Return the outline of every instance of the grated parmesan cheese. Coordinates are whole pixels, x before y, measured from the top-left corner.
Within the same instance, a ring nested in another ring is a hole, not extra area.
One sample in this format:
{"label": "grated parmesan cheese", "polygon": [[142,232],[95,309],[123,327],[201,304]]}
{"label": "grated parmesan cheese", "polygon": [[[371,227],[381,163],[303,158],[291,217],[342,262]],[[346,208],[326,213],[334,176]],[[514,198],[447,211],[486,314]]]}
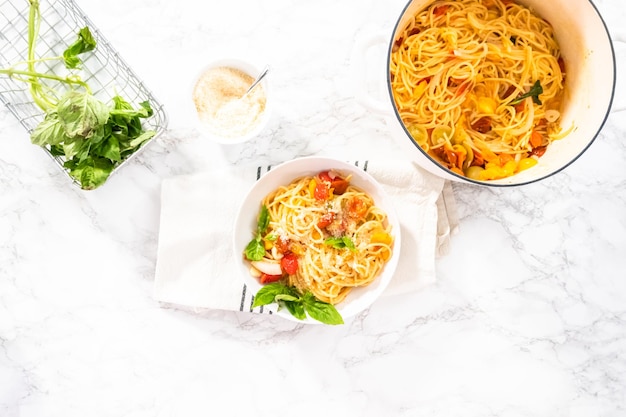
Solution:
{"label": "grated parmesan cheese", "polygon": [[234,138],[246,135],[252,131],[260,124],[266,104],[266,96],[262,85],[258,85],[246,96],[242,97],[254,80],[251,76],[238,69],[227,67],[218,67],[209,69],[202,74],[196,84],[193,93],[193,100],[201,123],[207,128],[208,132],[214,135],[227,138]]}

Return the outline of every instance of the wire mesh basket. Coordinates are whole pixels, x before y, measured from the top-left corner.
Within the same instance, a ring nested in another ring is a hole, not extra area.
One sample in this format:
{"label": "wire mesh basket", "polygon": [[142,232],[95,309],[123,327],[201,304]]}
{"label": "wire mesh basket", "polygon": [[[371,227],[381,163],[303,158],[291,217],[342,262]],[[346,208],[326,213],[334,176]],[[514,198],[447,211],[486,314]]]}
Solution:
{"label": "wire mesh basket", "polygon": [[[155,130],[155,135],[148,141],[150,142],[164,132],[167,126],[167,116],[163,107],[102,34],[73,0],[40,0],[41,21],[35,51],[37,57],[59,56],[76,39],[78,31],[85,26],[89,27],[97,46],[95,50],[81,56],[83,63],[80,70],[72,71],[88,84],[94,96],[106,103],[118,94],[134,105],[147,100],[153,109],[153,114],[141,122],[145,130]],[[0,0],[0,68],[5,68],[28,59],[28,32],[30,4],[28,0]],[[0,99],[30,134],[46,115],[34,102],[29,90],[29,84],[0,74]],[[37,72],[66,75],[70,73],[60,60],[37,62]],[[63,166],[65,161],[62,157],[54,156],[48,149],[43,148],[47,153],[68,176],[74,184],[79,185]],[[146,142],[141,148],[114,168],[113,174],[146,147]],[[65,91],[66,87],[55,81],[42,80],[55,90]]]}

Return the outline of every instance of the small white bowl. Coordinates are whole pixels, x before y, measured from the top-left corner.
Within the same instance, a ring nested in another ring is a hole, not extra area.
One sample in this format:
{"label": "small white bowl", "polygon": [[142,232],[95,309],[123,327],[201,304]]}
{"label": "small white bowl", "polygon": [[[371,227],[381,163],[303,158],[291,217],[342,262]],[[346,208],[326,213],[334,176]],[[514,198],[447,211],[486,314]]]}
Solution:
{"label": "small white bowl", "polygon": [[191,107],[193,111],[197,129],[206,137],[215,142],[228,145],[242,143],[248,141],[257,136],[264,130],[268,123],[271,116],[270,86],[268,81],[269,75],[264,78],[251,94],[260,87],[264,93],[265,99],[265,107],[261,113],[259,121],[249,130],[244,133],[234,135],[226,134],[222,135],[214,132],[202,121],[195,102],[194,95],[199,82],[207,71],[217,68],[223,67],[230,68],[241,71],[249,76],[254,80],[260,73],[260,69],[256,67],[252,64],[243,60],[234,58],[232,59],[224,59],[215,61],[203,68],[195,78],[191,87],[190,97]]}
{"label": "small white bowl", "polygon": [[[377,278],[367,286],[353,289],[343,301],[335,306],[338,311],[345,320],[368,308],[383,292],[391,280],[396,269],[401,248],[401,235],[399,221],[391,200],[380,184],[370,175],[361,168],[339,160],[322,157],[303,157],[283,163],[273,168],[259,179],[251,188],[243,201],[237,214],[234,226],[233,243],[233,248],[237,271],[252,294],[256,294],[262,286],[259,281],[250,274],[250,264],[243,258],[243,252],[251,239],[256,228],[260,205],[265,196],[280,186],[286,185],[303,176],[314,175],[326,170],[333,169],[345,175],[352,175],[351,183],[365,192],[372,197],[376,205],[384,211],[387,215],[394,241],[393,254]],[[320,323],[308,317],[304,320],[295,319],[287,310],[280,310],[276,314],[282,317],[302,323]]]}

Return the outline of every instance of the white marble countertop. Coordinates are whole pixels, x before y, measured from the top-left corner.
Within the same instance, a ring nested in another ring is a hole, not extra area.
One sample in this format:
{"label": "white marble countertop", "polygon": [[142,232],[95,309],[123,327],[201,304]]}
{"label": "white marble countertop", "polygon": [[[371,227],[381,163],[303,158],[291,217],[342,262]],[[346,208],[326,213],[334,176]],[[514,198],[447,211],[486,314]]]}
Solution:
{"label": "white marble countertop", "polygon": [[[461,223],[448,255],[437,260],[437,283],[416,293],[381,298],[366,312],[340,327],[304,326],[276,317],[221,311],[194,313],[159,306],[152,298],[158,236],[160,183],[165,178],[251,161],[279,162],[296,156],[318,154],[351,158],[396,154],[386,121],[359,105],[354,98],[354,68],[350,65],[355,41],[372,33],[390,30],[405,0],[319,1],[272,0],[227,2],[120,0],[83,0],[78,3],[167,108],[170,129],[100,189],[87,193],[74,188],[39,148],[35,147],[9,110],[0,109],[0,411],[1,417],[322,415],[331,416],[585,416],[626,416],[626,125],[623,112],[613,112],[593,146],[567,170],[536,184],[517,188],[499,189],[453,184]],[[276,117],[260,138],[233,151],[204,141],[191,126],[186,101],[192,78],[210,60],[236,54],[270,64]],[[614,39],[619,73],[626,64],[623,24],[626,14],[621,0],[596,0]],[[614,108],[624,108],[626,87],[619,77]]]}

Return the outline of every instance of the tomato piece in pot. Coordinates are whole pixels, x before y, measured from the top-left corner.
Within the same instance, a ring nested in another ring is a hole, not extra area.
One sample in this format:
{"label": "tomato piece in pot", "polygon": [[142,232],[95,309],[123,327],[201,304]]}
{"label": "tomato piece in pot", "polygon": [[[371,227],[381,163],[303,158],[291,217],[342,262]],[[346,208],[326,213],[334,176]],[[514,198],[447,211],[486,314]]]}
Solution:
{"label": "tomato piece in pot", "polygon": [[298,259],[296,255],[288,251],[281,260],[281,267],[284,272],[290,275],[294,275],[297,271],[298,267]]}
{"label": "tomato piece in pot", "polygon": [[436,5],[433,9],[433,14],[435,17],[439,17],[445,15],[447,12],[449,8],[449,6],[447,5]]}
{"label": "tomato piece in pot", "polygon": [[529,154],[530,156],[534,156],[532,155],[539,157],[543,156],[547,149],[547,146],[539,146],[534,148],[533,148],[531,152]]}
{"label": "tomato piece in pot", "polygon": [[542,145],[543,141],[543,137],[540,133],[535,130],[534,129],[531,133],[530,140],[530,144],[532,148],[536,148]]}
{"label": "tomato piece in pot", "polygon": [[476,131],[482,133],[488,133],[492,128],[492,120],[489,116],[484,116],[479,119],[471,125],[471,128]]}

